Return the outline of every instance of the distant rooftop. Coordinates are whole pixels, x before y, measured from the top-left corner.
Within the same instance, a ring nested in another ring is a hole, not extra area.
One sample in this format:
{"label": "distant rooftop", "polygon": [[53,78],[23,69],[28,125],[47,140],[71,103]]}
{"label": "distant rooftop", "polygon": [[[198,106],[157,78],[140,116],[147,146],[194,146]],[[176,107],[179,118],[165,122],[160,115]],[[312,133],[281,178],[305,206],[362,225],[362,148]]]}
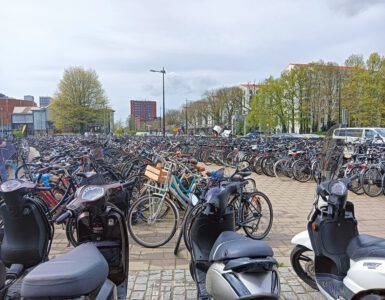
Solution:
{"label": "distant rooftop", "polygon": [[257,84],[241,84],[239,85],[247,88],[257,88],[260,86]]}
{"label": "distant rooftop", "polygon": [[284,69],[289,69],[293,67],[298,67],[303,68],[315,66],[324,69],[354,69],[354,67],[345,66],[333,65],[326,65],[314,63],[303,64],[299,63],[291,63]]}
{"label": "distant rooftop", "polygon": [[13,112],[13,114],[32,114],[32,111],[37,110],[41,110],[41,108],[37,107],[14,107]]}

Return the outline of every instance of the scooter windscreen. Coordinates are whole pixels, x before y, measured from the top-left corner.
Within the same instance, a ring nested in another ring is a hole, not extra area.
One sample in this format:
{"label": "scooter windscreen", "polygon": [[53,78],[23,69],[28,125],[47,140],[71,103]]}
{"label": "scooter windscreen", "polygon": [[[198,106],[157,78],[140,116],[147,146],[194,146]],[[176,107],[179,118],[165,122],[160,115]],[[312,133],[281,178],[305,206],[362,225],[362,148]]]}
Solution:
{"label": "scooter windscreen", "polygon": [[344,149],[343,140],[333,138],[333,133],[335,129],[340,128],[340,125],[335,125],[329,129],[323,141],[321,154],[321,158],[318,173],[316,169],[315,175],[318,183],[330,180],[337,177],[341,165],[343,154]]}

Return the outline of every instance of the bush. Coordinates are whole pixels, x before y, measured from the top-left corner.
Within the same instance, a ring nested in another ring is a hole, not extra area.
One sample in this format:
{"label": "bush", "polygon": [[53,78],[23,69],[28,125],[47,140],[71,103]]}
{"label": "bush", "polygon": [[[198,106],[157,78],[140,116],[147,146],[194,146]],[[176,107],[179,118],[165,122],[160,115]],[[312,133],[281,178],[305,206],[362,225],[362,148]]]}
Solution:
{"label": "bush", "polygon": [[118,137],[122,137],[124,133],[124,129],[119,127],[120,128],[116,128],[115,131],[115,135]]}
{"label": "bush", "polygon": [[23,132],[20,130],[13,130],[13,131],[12,133],[15,138],[23,138],[24,136]]}

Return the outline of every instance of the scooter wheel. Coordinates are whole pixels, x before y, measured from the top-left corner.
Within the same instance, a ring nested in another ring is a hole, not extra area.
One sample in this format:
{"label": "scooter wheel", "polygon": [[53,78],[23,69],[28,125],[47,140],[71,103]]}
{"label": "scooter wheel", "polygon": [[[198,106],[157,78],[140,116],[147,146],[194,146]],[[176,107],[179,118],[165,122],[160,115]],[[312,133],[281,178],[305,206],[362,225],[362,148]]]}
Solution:
{"label": "scooter wheel", "polygon": [[307,284],[314,289],[318,290],[318,288],[315,280],[314,265],[314,258],[313,260],[314,255],[313,251],[301,245],[297,245],[292,251],[290,256],[291,264],[294,270],[299,277]]}

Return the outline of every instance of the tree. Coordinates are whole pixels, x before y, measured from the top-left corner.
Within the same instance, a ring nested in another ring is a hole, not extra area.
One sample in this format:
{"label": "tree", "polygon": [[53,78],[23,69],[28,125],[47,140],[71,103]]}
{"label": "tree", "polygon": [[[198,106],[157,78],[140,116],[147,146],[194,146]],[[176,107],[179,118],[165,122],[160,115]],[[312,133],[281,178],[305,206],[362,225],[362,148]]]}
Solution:
{"label": "tree", "polygon": [[131,130],[135,130],[135,120],[134,116],[130,115],[129,115],[126,120],[126,126],[129,130],[133,131]]}
{"label": "tree", "polygon": [[106,115],[109,110],[107,97],[98,78],[97,73],[93,70],[86,70],[80,67],[70,67],[64,71],[64,74],[58,86],[58,90],[55,94],[50,107],[50,112],[56,128],[63,131],[80,132],[84,132],[88,126],[97,126],[102,127],[103,122],[105,122]]}
{"label": "tree", "polygon": [[179,110],[175,109],[171,109],[166,111],[166,125],[171,126],[178,127],[179,125],[183,123],[183,119],[182,112]]}

